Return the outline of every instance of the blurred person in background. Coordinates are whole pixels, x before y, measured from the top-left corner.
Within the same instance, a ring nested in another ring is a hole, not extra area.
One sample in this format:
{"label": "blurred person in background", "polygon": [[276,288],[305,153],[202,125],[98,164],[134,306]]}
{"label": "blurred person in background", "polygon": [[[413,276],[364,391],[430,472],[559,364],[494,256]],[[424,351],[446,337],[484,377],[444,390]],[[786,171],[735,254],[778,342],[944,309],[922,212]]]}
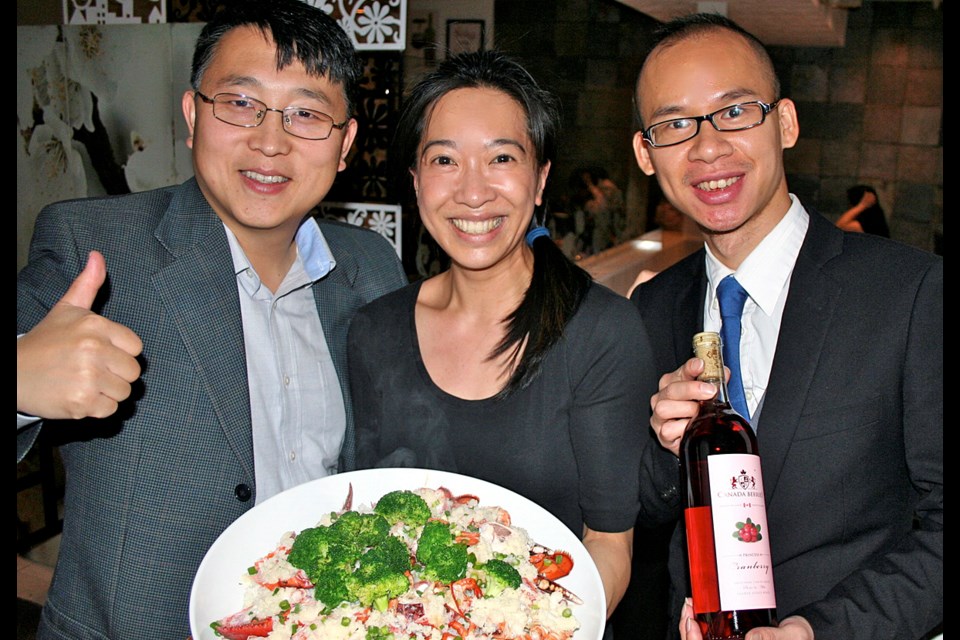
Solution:
{"label": "blurred person in background", "polygon": [[841,215],[836,222],[836,226],[846,231],[868,233],[888,238],[890,234],[885,212],[879,204],[877,193],[873,187],[866,185],[856,185],[847,190],[847,197],[850,208]]}

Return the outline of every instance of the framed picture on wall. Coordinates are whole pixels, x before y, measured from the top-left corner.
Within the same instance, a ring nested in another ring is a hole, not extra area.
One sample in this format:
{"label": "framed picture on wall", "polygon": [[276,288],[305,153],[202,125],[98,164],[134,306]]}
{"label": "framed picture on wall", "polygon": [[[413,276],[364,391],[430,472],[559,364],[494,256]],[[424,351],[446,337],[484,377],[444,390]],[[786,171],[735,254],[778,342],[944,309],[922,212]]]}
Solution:
{"label": "framed picture on wall", "polygon": [[449,19],[446,23],[447,47],[447,55],[451,56],[461,53],[483,51],[485,42],[485,20],[477,20]]}

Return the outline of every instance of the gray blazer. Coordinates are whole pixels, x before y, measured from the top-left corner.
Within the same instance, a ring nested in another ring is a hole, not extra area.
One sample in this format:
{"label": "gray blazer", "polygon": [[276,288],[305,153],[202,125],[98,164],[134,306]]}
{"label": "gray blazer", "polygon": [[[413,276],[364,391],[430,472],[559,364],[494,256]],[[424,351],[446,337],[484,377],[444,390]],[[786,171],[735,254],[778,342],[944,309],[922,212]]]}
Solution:
{"label": "gray blazer", "polygon": [[[56,570],[41,622],[40,638],[86,639],[155,638],[181,640],[189,634],[188,601],[193,575],[208,547],[225,527],[254,505],[256,495],[250,411],[240,307],[231,254],[223,226],[192,179],[182,185],[124,196],[70,201],[48,206],[38,217],[28,264],[18,275],[17,331],[22,334],[36,324],[67,289],[93,248],[103,252],[110,275],[96,302],[97,312],[134,330],[143,341],[143,374],[131,397],[112,418],[77,422],[46,421],[41,428],[57,432],[66,474],[64,528]],[[394,249],[378,234],[353,226],[324,220],[319,223],[338,266],[313,286],[318,312],[344,395],[348,428],[340,466],[354,468],[353,419],[346,372],[346,336],[353,312],[363,304],[407,282]],[[29,431],[18,435],[18,452],[31,438]]]}
{"label": "gray blazer", "polygon": [[[872,235],[843,233],[818,214],[811,212],[809,228],[793,271],[771,375],[757,427],[763,469],[779,616],[803,614],[812,624],[818,638],[915,640],[943,619],[943,547],[943,260],[938,257]],[[701,329],[706,285],[704,251],[699,251],[635,290],[632,297],[644,318],[661,372],[671,371],[691,357],[691,337]],[[649,447],[643,520],[679,517],[680,496],[676,458],[657,447]],[[682,537],[676,534],[670,560],[674,589],[688,593]],[[681,602],[676,601],[669,628],[676,630]]]}

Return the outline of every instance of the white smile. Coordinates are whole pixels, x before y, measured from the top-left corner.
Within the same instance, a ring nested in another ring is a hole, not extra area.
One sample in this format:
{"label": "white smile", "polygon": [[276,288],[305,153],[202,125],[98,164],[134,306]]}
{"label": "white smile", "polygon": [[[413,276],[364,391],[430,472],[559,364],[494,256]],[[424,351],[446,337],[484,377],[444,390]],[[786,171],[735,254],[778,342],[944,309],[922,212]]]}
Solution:
{"label": "white smile", "polygon": [[278,175],[266,175],[251,171],[241,171],[242,175],[260,183],[267,184],[275,184],[289,181],[289,178]]}
{"label": "white smile", "polygon": [[697,184],[696,187],[701,190],[706,191],[712,191],[726,188],[739,181],[740,176],[725,179],[705,181]]}
{"label": "white smile", "polygon": [[488,233],[502,225],[504,217],[497,217],[482,220],[451,219],[452,224],[460,231],[469,235],[480,235]]}

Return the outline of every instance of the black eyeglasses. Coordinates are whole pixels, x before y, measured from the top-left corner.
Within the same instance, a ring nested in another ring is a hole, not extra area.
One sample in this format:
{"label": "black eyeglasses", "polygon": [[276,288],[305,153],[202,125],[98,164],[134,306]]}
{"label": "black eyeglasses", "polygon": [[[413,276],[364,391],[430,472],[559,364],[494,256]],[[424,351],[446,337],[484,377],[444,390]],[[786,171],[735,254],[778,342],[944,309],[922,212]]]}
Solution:
{"label": "black eyeglasses", "polygon": [[678,145],[699,135],[701,123],[707,120],[718,131],[724,132],[745,130],[761,125],[767,116],[778,105],[779,100],[769,104],[759,101],[744,102],[725,107],[709,114],[693,117],[679,118],[663,121],[652,125],[642,132],[643,138],[653,147],[657,148]]}
{"label": "black eyeglasses", "polygon": [[293,106],[282,109],[271,108],[261,101],[241,94],[229,93],[219,93],[210,98],[195,90],[196,95],[206,103],[211,104],[214,117],[223,122],[236,126],[249,128],[259,126],[264,120],[267,112],[272,111],[281,113],[283,129],[292,136],[310,140],[324,140],[330,136],[334,128],[343,129],[349,119],[337,124],[331,116],[316,110]]}

